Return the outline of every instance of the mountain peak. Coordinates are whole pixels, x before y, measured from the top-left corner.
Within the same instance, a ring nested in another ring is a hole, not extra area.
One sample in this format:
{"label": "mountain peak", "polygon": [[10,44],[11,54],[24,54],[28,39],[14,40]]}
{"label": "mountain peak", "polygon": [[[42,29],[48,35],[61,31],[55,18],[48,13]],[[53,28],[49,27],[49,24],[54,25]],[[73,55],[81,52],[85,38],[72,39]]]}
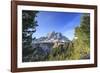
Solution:
{"label": "mountain peak", "polygon": [[50,32],[45,36],[47,37],[41,37],[36,40],[38,42],[69,42],[70,41],[67,37],[62,35],[62,33],[53,31],[51,32]]}

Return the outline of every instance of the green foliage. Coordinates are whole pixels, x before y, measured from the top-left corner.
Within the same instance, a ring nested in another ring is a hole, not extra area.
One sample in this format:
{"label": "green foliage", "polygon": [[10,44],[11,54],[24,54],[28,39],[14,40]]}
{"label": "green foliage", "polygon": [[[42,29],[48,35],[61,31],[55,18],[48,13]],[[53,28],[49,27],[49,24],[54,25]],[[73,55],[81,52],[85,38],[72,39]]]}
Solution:
{"label": "green foliage", "polygon": [[36,31],[35,27],[36,29],[36,26],[38,26],[36,21],[35,20],[36,15],[37,11],[28,11],[30,10],[26,11],[28,10],[23,10],[22,13],[22,49],[23,47],[22,51],[23,49],[22,56],[24,57],[28,55],[28,54],[33,52],[31,51],[32,45],[31,47],[32,40],[32,34]]}
{"label": "green foliage", "polygon": [[73,40],[74,44],[74,53],[72,54],[76,54],[74,56],[75,59],[77,59],[87,58],[87,55],[89,59],[90,47],[90,18],[89,14],[84,14],[82,17],[80,26],[78,27],[76,27],[75,32],[75,37],[76,37],[78,38]]}
{"label": "green foliage", "polygon": [[57,46],[59,47],[53,48],[52,49],[52,50],[50,54],[49,55],[48,60],[63,60],[67,59],[68,55],[68,48],[69,44],[68,43],[66,44]]}
{"label": "green foliage", "polygon": [[41,49],[43,48],[40,47],[36,47],[38,48],[34,48],[32,51],[31,49],[32,53],[30,53],[26,56],[24,58],[24,62],[28,62],[37,61],[43,61],[47,59],[47,55],[45,51]]}

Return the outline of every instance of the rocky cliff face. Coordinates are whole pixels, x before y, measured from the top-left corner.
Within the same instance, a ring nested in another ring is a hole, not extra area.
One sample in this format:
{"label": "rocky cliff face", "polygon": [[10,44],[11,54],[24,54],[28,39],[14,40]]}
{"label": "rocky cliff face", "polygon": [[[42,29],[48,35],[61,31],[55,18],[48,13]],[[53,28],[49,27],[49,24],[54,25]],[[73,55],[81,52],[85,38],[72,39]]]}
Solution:
{"label": "rocky cliff face", "polygon": [[32,48],[42,48],[44,51],[49,52],[52,48],[56,48],[62,45],[64,46],[65,44],[70,42],[70,40],[66,37],[61,34],[62,33],[56,32],[52,32],[48,33],[44,38],[44,36],[37,39],[33,40],[32,46],[34,47]]}
{"label": "rocky cliff face", "polygon": [[38,38],[34,40],[33,39],[32,46],[33,48],[32,49],[33,53],[24,58],[24,60],[25,62],[30,61],[44,61],[48,56],[48,55],[52,54],[52,52],[53,50],[58,48],[63,50],[67,45],[68,47],[68,43],[70,43],[70,40],[66,37],[61,34],[62,33],[56,32],[51,32],[49,33],[45,36]]}
{"label": "rocky cliff face", "polygon": [[44,36],[37,39],[32,42],[35,43],[35,42],[38,43],[42,42],[43,43],[49,43],[62,42],[69,42],[70,40],[66,37],[61,34],[62,33],[57,32],[53,32],[55,31],[48,33],[44,38]]}

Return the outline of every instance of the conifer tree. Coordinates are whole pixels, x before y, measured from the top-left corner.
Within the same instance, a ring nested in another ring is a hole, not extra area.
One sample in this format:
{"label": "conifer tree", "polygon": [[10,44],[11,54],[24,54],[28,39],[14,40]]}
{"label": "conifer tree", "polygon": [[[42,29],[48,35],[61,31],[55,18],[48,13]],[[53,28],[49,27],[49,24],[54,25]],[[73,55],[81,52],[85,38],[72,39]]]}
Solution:
{"label": "conifer tree", "polygon": [[32,39],[32,35],[36,30],[36,26],[38,26],[37,23],[37,21],[35,21],[35,16],[36,18],[37,11],[35,11],[23,10],[22,13],[22,55],[23,57],[29,54],[31,51],[32,45],[31,47],[32,41],[33,37]]}

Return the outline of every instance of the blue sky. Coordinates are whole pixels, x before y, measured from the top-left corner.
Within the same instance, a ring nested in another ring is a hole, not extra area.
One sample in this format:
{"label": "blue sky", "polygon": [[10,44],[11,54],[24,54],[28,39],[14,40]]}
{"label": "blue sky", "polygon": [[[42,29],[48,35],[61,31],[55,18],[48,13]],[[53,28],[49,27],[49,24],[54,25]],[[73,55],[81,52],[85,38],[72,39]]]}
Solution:
{"label": "blue sky", "polygon": [[37,32],[33,33],[33,37],[34,37],[38,38],[42,36],[46,36],[47,34],[48,33],[53,31],[57,32],[61,32],[63,35],[67,37],[71,40],[73,39],[74,35],[74,33],[75,27],[80,25],[80,21],[82,13],[78,13],[64,12],[52,12],[48,11],[50,12],[46,11],[39,11],[39,13],[37,13],[37,17],[35,19],[38,23],[38,25],[40,26],[36,27],[36,31]]}

